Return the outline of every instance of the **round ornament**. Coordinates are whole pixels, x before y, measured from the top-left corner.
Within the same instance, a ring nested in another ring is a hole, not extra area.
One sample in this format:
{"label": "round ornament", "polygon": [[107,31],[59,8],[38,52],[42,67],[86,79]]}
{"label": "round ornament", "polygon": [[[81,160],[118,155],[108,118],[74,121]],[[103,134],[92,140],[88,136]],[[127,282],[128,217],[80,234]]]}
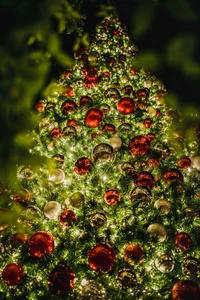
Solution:
{"label": "round ornament", "polygon": [[180,280],[176,282],[172,288],[171,294],[172,300],[199,300],[200,298],[200,289],[199,287],[194,281],[190,280]]}
{"label": "round ornament", "polygon": [[191,165],[191,161],[189,157],[185,156],[184,156],[178,160],[178,166],[181,168],[186,169],[190,167]]}
{"label": "round ornament", "polygon": [[192,244],[192,240],[190,236],[188,236],[190,235],[184,232],[180,232],[176,234],[175,239],[175,244],[180,248],[184,250],[185,250],[185,251],[190,249]]}
{"label": "round ornament", "polygon": [[28,250],[32,257],[33,256],[35,258],[44,258],[44,257],[49,255],[53,252],[54,248],[54,240],[52,235],[46,232],[42,231],[34,234],[30,239],[28,245]]}
{"label": "round ornament", "polygon": [[16,263],[11,263],[7,265],[6,265],[3,270],[2,273],[2,279],[5,284],[9,286],[15,286],[19,285],[22,281],[24,273],[24,271],[21,265]]}
{"label": "round ornament", "polygon": [[113,249],[110,245],[104,243],[100,243],[91,248],[90,252],[89,250],[88,259],[89,265],[91,269],[97,272],[109,272],[114,266],[116,259],[115,253]]}
{"label": "round ornament", "polygon": [[118,128],[118,129],[122,136],[123,135],[124,137],[124,134],[128,134],[132,132],[132,128],[130,124],[128,123],[122,123]]}
{"label": "round ornament", "polygon": [[49,219],[57,219],[61,213],[61,206],[58,202],[54,201],[50,201],[46,203],[44,207],[44,215]]}
{"label": "round ornament", "polygon": [[135,104],[132,98],[126,97],[124,97],[120,99],[117,105],[117,109],[119,112],[124,114],[127,115],[133,112],[135,108]]}
{"label": "round ornament", "polygon": [[168,169],[164,171],[162,175],[164,179],[164,180],[166,183],[170,183],[171,181],[175,180],[183,182],[183,176],[182,174],[178,169],[174,168],[168,168]]}
{"label": "round ornament", "polygon": [[135,172],[133,164],[129,162],[124,162],[120,167],[120,169],[123,175],[126,176],[132,176],[134,173]]}
{"label": "round ornament", "polygon": [[98,228],[104,225],[107,219],[106,215],[102,212],[98,212],[100,213],[96,213],[91,217],[90,221],[91,225],[97,228]]}
{"label": "round ornament", "polygon": [[61,111],[63,115],[67,115],[71,113],[72,112],[77,110],[77,105],[74,101],[70,100],[66,100],[62,105],[61,107]]}
{"label": "round ornament", "polygon": [[95,162],[100,163],[108,163],[113,161],[114,157],[114,153],[113,149],[111,145],[104,143],[100,143],[102,144],[98,144],[93,150],[92,157]]}
{"label": "round ornament", "polygon": [[88,173],[91,169],[92,165],[92,163],[88,158],[84,157],[83,157],[79,159],[78,159],[75,164],[74,167],[74,171],[79,175],[84,175]]}
{"label": "round ornament", "polygon": [[22,212],[20,216],[20,219],[27,221],[29,223],[34,222],[38,220],[39,220],[42,215],[42,214],[39,208],[35,206],[29,206],[25,208]]}
{"label": "round ornament", "polygon": [[106,299],[106,291],[103,285],[100,283],[94,280],[83,280],[81,284],[77,290],[78,293],[77,300],[97,300]]}
{"label": "round ornament", "polygon": [[155,264],[157,268],[160,272],[165,273],[171,272],[174,268],[175,262],[174,264],[174,260],[172,256],[167,254],[163,254],[165,255],[162,255],[156,259]]}
{"label": "round ornament", "polygon": [[153,120],[147,118],[142,121],[144,122],[142,122],[145,128],[150,128],[151,127],[153,122],[151,121]]}
{"label": "round ornament", "polygon": [[105,98],[114,100],[118,100],[120,98],[120,94],[118,90],[114,88],[109,88],[105,91],[104,96]]}
{"label": "round ornament", "polygon": [[143,186],[149,188],[147,189],[152,189],[155,184],[155,180],[152,174],[146,171],[142,171],[142,172],[137,173],[134,181],[137,187],[138,186]]}
{"label": "round ornament", "polygon": [[111,145],[113,149],[119,149],[122,145],[122,140],[118,137],[111,137],[109,140],[109,144]]}
{"label": "round ornament", "polygon": [[60,224],[65,228],[67,228],[73,225],[76,220],[76,214],[71,210],[66,210],[60,214]]}
{"label": "round ornament", "polygon": [[97,74],[97,72],[95,68],[91,68],[87,73],[86,77],[85,75],[84,83],[87,88],[91,88],[98,84],[99,82],[99,78]]}
{"label": "round ornament", "polygon": [[154,207],[158,210],[161,215],[163,215],[168,214],[171,210],[171,204],[168,200],[162,199],[157,200],[154,204]]}
{"label": "round ornament", "polygon": [[163,242],[165,241],[167,237],[167,233],[165,227],[162,225],[158,223],[153,223],[148,226],[147,231],[150,235],[152,239],[158,242]]}
{"label": "round ornament", "polygon": [[104,194],[104,198],[105,202],[109,205],[114,206],[120,201],[120,194],[117,190],[113,189],[111,189],[105,192],[107,193]]}
{"label": "round ornament", "polygon": [[138,186],[138,187],[133,188],[131,192],[130,197],[134,205],[137,205],[141,207],[145,207],[149,204],[150,204],[152,197],[151,191],[146,187],[142,186]]}
{"label": "round ornament", "polygon": [[121,286],[121,287],[125,289],[129,289],[129,288],[131,289],[135,287],[136,287],[137,283],[136,275],[135,274],[132,270],[127,269],[123,269],[125,270],[122,270],[118,273],[117,278],[118,282]]}
{"label": "round ornament", "polygon": [[32,180],[34,176],[34,172],[29,168],[25,167],[26,168],[22,168],[19,173],[18,176],[19,179],[25,180],[29,181],[27,180]]}
{"label": "round ornament", "polygon": [[128,85],[123,88],[123,93],[126,95],[131,96],[129,95],[133,94],[133,89],[131,85]]}
{"label": "round ornament", "polygon": [[54,162],[57,167],[62,166],[64,162],[64,158],[65,159],[63,155],[59,154],[57,154],[52,157],[52,158]]}
{"label": "round ornament", "polygon": [[18,247],[24,244],[26,244],[26,243],[28,240],[28,236],[29,235],[20,233],[16,233],[14,234],[13,234],[11,239],[10,242],[13,247]]}
{"label": "round ornament", "polygon": [[141,100],[145,101],[143,100],[147,101],[149,97],[149,90],[147,89],[140,89],[136,92],[135,96],[136,100]]}
{"label": "round ornament", "polygon": [[91,97],[90,97],[86,95],[87,96],[82,96],[80,99],[80,106],[83,107],[87,107],[92,106],[92,102],[93,102]]}
{"label": "round ornament", "polygon": [[130,244],[126,246],[124,250],[123,256],[125,261],[127,261],[127,262],[132,264],[133,263],[140,261],[144,256],[144,251],[141,247],[140,245],[136,244]]}
{"label": "round ornament", "polygon": [[102,131],[108,133],[109,134],[113,134],[117,133],[117,132],[114,125],[110,124],[104,124],[106,125],[102,126]]}
{"label": "round ornament", "polygon": [[58,127],[57,128],[53,128],[50,132],[50,134],[51,138],[55,140],[56,139],[62,136],[63,132],[62,134],[62,129]]}
{"label": "round ornament", "polygon": [[23,188],[24,189],[22,189],[16,193],[14,195],[13,200],[19,203],[27,203],[31,198],[31,194],[28,190]]}
{"label": "round ornament", "polygon": [[49,288],[52,293],[60,296],[68,294],[74,287],[75,285],[76,280],[76,276],[75,275],[70,267],[62,264],[60,264],[55,267],[52,270],[48,278],[48,284]]}
{"label": "round ornament", "polygon": [[94,128],[98,127],[101,122],[103,117],[103,113],[100,109],[96,108],[92,108],[88,110],[85,116],[85,121],[86,125],[90,126],[88,127]]}
{"label": "round ornament", "polygon": [[129,149],[130,153],[134,156],[143,156],[147,155],[150,149],[150,143],[148,138],[144,136],[137,136],[133,138],[132,138],[129,143]]}
{"label": "round ornament", "polygon": [[50,171],[49,174],[49,179],[48,177],[49,181],[50,181],[56,184],[60,184],[64,181],[65,177],[65,173],[60,169],[54,169]]}
{"label": "round ornament", "polygon": [[191,163],[193,164],[191,164],[193,169],[197,169],[195,170],[200,171],[200,154],[196,154],[192,156],[191,159]]}
{"label": "round ornament", "polygon": [[150,143],[153,143],[156,137],[155,134],[150,132],[151,133],[146,134],[146,138],[148,139]]}
{"label": "round ornament", "polygon": [[70,199],[70,204],[74,207],[76,208],[80,208],[84,202],[84,195],[80,192],[76,192],[71,195],[69,201]]}
{"label": "round ornament", "polygon": [[190,256],[189,256],[185,258],[182,264],[182,272],[187,275],[192,275],[190,276],[197,275],[200,271],[200,262],[197,258]]}
{"label": "round ornament", "polygon": [[63,128],[63,136],[68,137],[72,137],[76,135],[77,133],[77,131],[75,127],[73,126],[65,126],[67,127]]}

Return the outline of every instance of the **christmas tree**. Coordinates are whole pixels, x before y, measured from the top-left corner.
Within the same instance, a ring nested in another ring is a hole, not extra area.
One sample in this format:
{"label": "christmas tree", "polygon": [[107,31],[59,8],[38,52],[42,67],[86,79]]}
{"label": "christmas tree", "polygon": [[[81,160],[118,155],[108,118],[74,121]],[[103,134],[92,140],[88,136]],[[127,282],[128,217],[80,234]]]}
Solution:
{"label": "christmas tree", "polygon": [[[137,49],[130,41],[126,29],[115,16],[110,16],[98,24],[95,35],[88,48],[82,46],[75,54],[75,66],[62,74],[58,82],[52,86],[48,96],[35,106],[42,116],[34,133],[33,147],[30,151],[45,158],[39,166],[20,166],[18,170],[19,190],[10,193],[10,201],[1,211],[1,272],[0,299],[149,299],[196,300],[200,298],[199,282],[200,278],[200,177],[200,158],[198,141],[193,140],[196,134],[195,130],[189,130],[186,135],[181,124],[182,120],[178,113],[169,109],[165,103],[166,91],[163,82],[137,66]],[[15,222],[8,221],[15,214]]]}

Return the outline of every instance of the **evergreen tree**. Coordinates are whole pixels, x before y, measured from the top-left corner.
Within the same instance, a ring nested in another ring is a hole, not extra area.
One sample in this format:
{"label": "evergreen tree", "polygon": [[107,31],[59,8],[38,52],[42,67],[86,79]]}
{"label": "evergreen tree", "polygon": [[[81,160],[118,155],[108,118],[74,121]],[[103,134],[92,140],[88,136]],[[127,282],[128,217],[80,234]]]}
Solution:
{"label": "evergreen tree", "polygon": [[199,282],[200,278],[200,220],[199,216],[200,190],[200,162],[199,145],[194,139],[196,132],[190,130],[187,136],[181,126],[182,120],[178,113],[169,109],[165,103],[166,90],[161,80],[142,69],[138,69],[136,55],[137,49],[131,42],[125,28],[116,17],[110,16],[98,24],[95,35],[88,48],[82,46],[75,54],[75,66],[64,73],[51,89],[48,97],[35,106],[42,116],[34,133],[34,139],[31,153],[41,155],[44,162],[37,167],[27,166],[20,166],[18,170],[19,190],[10,193],[10,201],[1,211],[1,276],[0,293],[1,299],[149,299],[197,300],[200,296]]}

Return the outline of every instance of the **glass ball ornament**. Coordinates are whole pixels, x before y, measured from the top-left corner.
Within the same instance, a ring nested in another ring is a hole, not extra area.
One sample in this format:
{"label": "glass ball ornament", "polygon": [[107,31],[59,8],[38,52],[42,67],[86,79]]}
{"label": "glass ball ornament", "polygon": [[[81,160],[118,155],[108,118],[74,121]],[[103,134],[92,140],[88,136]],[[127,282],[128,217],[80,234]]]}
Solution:
{"label": "glass ball ornament", "polygon": [[136,136],[130,140],[129,145],[129,152],[134,156],[143,156],[147,155],[150,149],[150,143],[148,138],[144,136]]}
{"label": "glass ball ornament", "polygon": [[120,286],[124,289],[131,289],[137,286],[137,279],[134,271],[128,269],[124,269],[120,271],[117,276],[117,280]]}
{"label": "glass ball ornament", "polygon": [[171,292],[171,299],[174,300],[199,300],[200,298],[200,289],[199,287],[194,281],[190,280],[178,280],[173,286]]}
{"label": "glass ball ornament", "polygon": [[80,208],[83,205],[85,197],[84,196],[81,192],[76,192],[71,195],[69,200],[71,205],[76,208]]}
{"label": "glass ball ornament", "polygon": [[111,137],[109,140],[109,144],[111,145],[113,149],[118,149],[122,146],[122,142],[121,138],[117,137]]}
{"label": "glass ball ornament", "polygon": [[200,171],[200,154],[196,154],[192,156],[191,159],[191,164],[192,168],[198,170],[196,171]]}
{"label": "glass ball ornament", "polygon": [[58,265],[54,267],[48,277],[48,283],[49,289],[53,294],[61,296],[70,293],[73,289],[75,285],[76,281],[76,277],[74,273],[70,267],[66,265],[62,264],[58,264]]}
{"label": "glass ball ornament", "polygon": [[64,228],[68,228],[72,226],[75,223],[76,219],[76,214],[71,210],[67,210],[63,211],[60,215],[60,219],[59,217],[60,223],[63,227]]}
{"label": "glass ball ornament", "polygon": [[134,165],[132,163],[128,162],[124,162],[120,167],[120,169],[121,173],[125,176],[131,176],[133,175],[135,171],[134,169]]}
{"label": "glass ball ornament", "polygon": [[104,198],[105,202],[109,205],[114,206],[120,201],[120,194],[117,190],[113,189],[111,189],[105,192],[107,193],[104,194]]}
{"label": "glass ball ornament", "polygon": [[190,249],[192,244],[192,240],[190,236],[188,236],[190,235],[184,232],[180,232],[176,234],[175,238],[175,242],[176,246],[177,246],[182,249],[186,251]]}
{"label": "glass ball ornament", "polygon": [[90,127],[93,128],[95,128],[99,126],[102,121],[103,116],[103,112],[100,109],[96,108],[92,108],[88,110],[85,116],[85,124]]}
{"label": "glass ball ornament", "polygon": [[199,259],[198,259],[195,257],[191,256],[187,256],[182,263],[182,270],[183,274],[185,274],[191,276],[197,275],[200,271],[200,263]]}
{"label": "glass ball ornament", "polygon": [[99,243],[91,248],[88,254],[88,262],[91,269],[97,272],[103,273],[108,272],[113,268],[116,260],[115,252],[111,246],[105,243]]}
{"label": "glass ball ornament", "polygon": [[125,135],[123,134],[130,134],[132,131],[132,126],[128,123],[121,123],[123,124],[119,125],[118,129],[120,134],[123,136]]}
{"label": "glass ball ornament", "polygon": [[58,167],[62,166],[64,162],[65,159],[63,155],[59,154],[55,154],[52,158],[54,164]]}
{"label": "glass ball ornament", "polygon": [[102,163],[108,163],[113,161],[114,157],[114,151],[111,145],[104,143],[100,143],[94,148],[92,153],[92,157],[94,161],[101,164]]}
{"label": "glass ball ornament", "polygon": [[24,271],[21,265],[16,263],[11,263],[7,265],[6,265],[3,270],[2,273],[2,279],[5,284],[9,286],[15,286],[19,285],[22,281],[24,275]]}
{"label": "glass ball ornament", "polygon": [[63,135],[62,130],[61,128],[57,127],[58,128],[54,128],[50,131],[50,135],[53,140],[54,140],[62,136]]}
{"label": "glass ball ornament", "polygon": [[32,180],[34,176],[34,174],[33,170],[29,169],[31,168],[26,167],[24,168],[23,168],[19,171],[18,176],[19,179],[25,180],[29,181],[27,180]]}
{"label": "glass ball ornament", "polygon": [[92,98],[87,95],[83,96],[80,98],[80,106],[83,107],[88,107],[92,106],[93,101]]}
{"label": "glass ball ornament", "polygon": [[74,111],[76,111],[78,107],[76,103],[74,101],[70,100],[66,100],[62,105],[61,107],[61,111],[63,115],[67,115]]}
{"label": "glass ball ornament", "polygon": [[117,100],[120,98],[120,94],[118,90],[115,88],[108,88],[104,93],[104,97],[108,99]]}
{"label": "glass ball ornament", "polygon": [[115,134],[117,132],[115,126],[111,124],[106,124],[104,125],[103,125],[101,129],[102,129],[102,132],[105,132],[109,134]]}
{"label": "glass ball ornament", "polygon": [[31,194],[28,190],[23,188],[24,189],[19,190],[18,192],[14,194],[13,199],[15,201],[19,203],[28,203],[28,202],[31,198]]}
{"label": "glass ball ornament", "polygon": [[160,256],[155,260],[155,264],[157,268],[160,272],[165,273],[171,272],[174,268],[175,263],[173,257],[171,255],[167,254],[164,254]]}
{"label": "glass ball ornament", "polygon": [[54,248],[54,239],[52,235],[44,231],[39,231],[41,232],[37,232],[34,234],[32,236],[29,240],[28,245],[28,250],[31,256],[35,258],[39,258],[40,259],[50,255],[53,252]]}
{"label": "glass ball ornament", "polygon": [[185,156],[181,157],[178,161],[178,166],[183,169],[188,169],[191,165],[191,161],[189,157]]}
{"label": "glass ball ornament", "polygon": [[78,300],[97,300],[106,299],[106,291],[103,285],[95,280],[82,280],[81,285],[78,287],[77,292],[78,294],[76,298]]}
{"label": "glass ball ornament", "polygon": [[57,219],[61,213],[61,206],[58,202],[54,201],[50,201],[46,203],[44,207],[44,215],[49,219]]}
{"label": "glass ball ornament", "polygon": [[76,136],[77,132],[76,128],[73,126],[68,126],[64,128],[63,127],[63,132],[62,132],[64,137],[67,137],[65,138]]}
{"label": "glass ball ornament", "polygon": [[125,261],[131,264],[141,261],[142,258],[144,258],[144,251],[140,245],[138,244],[130,244],[126,246],[123,253],[123,257]]}
{"label": "glass ball ornament", "polygon": [[183,177],[182,173],[177,169],[175,168],[169,168],[165,170],[162,175],[165,183],[169,183],[174,180],[180,181],[183,182]]}
{"label": "glass ball ornament", "polygon": [[99,53],[96,51],[91,51],[88,55],[88,61],[92,63],[96,61],[98,59]]}
{"label": "glass ball ornament", "polygon": [[21,233],[16,233],[12,235],[10,242],[13,248],[14,247],[20,247],[22,245],[26,244],[28,240],[28,235],[24,233],[25,234]]}
{"label": "glass ball ornament", "polygon": [[158,210],[161,215],[165,215],[169,213],[170,213],[171,209],[171,203],[167,200],[163,199],[159,199],[154,203],[154,207]]}
{"label": "glass ball ornament", "polygon": [[29,223],[36,222],[41,219],[42,214],[40,210],[37,206],[29,206],[25,208],[20,215],[20,219],[28,222]]}
{"label": "glass ball ornament", "polygon": [[91,170],[92,166],[92,163],[89,158],[85,157],[81,157],[83,158],[79,158],[76,162],[74,166],[74,171],[79,175],[84,175],[88,174]]}
{"label": "glass ball ornament", "polygon": [[107,219],[106,215],[102,212],[98,212],[94,214],[90,219],[90,221],[91,225],[97,228],[98,228],[104,225]]}
{"label": "glass ball ornament", "polygon": [[151,189],[153,188],[155,184],[155,180],[153,175],[150,173],[146,171],[142,171],[142,172],[137,173],[135,177],[135,180],[134,181],[136,186],[143,186],[149,188],[147,189]]}
{"label": "glass ball ornament", "polygon": [[135,104],[132,98],[128,97],[124,97],[120,99],[117,104],[117,110],[121,113],[126,114],[124,115],[132,114],[130,113],[134,112],[135,108]]}
{"label": "glass ball ornament", "polygon": [[49,181],[50,181],[56,184],[60,184],[64,181],[65,177],[65,173],[60,169],[54,169],[50,171],[49,174],[49,178],[48,176]]}
{"label": "glass ball ornament", "polygon": [[152,239],[156,241],[157,242],[164,242],[166,240],[167,236],[167,232],[165,228],[162,224],[157,223],[153,223],[148,226],[147,231]]}
{"label": "glass ball ornament", "polygon": [[151,191],[146,187],[142,186],[138,186],[138,187],[133,188],[131,192],[130,197],[133,203],[133,205],[137,205],[141,207],[145,207],[149,204],[151,203],[152,197]]}

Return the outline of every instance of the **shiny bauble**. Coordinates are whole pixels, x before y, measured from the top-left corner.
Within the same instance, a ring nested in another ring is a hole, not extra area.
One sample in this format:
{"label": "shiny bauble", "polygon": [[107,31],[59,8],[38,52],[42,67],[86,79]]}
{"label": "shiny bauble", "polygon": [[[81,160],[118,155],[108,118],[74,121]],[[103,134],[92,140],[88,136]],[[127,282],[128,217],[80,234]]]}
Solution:
{"label": "shiny bauble", "polygon": [[115,252],[111,246],[105,243],[101,243],[92,247],[88,254],[88,262],[91,269],[97,272],[103,273],[108,272],[113,268],[116,260]]}
{"label": "shiny bauble", "polygon": [[75,223],[76,219],[76,214],[71,210],[66,210],[60,214],[60,219],[59,217],[60,223],[63,227],[64,228],[68,228],[70,227]]}
{"label": "shiny bauble", "polygon": [[60,169],[54,169],[50,171],[49,174],[49,179],[48,177],[49,181],[50,181],[56,184],[60,184],[64,181],[65,177],[65,173]]}
{"label": "shiny bauble", "polygon": [[78,288],[77,290],[78,294],[76,298],[78,300],[97,300],[106,299],[106,291],[103,285],[95,280],[82,280],[81,284]]}
{"label": "shiny bauble", "polygon": [[181,157],[178,161],[178,166],[183,169],[188,169],[191,165],[191,161],[189,157],[185,156]]}
{"label": "shiny bauble", "polygon": [[76,208],[80,208],[83,205],[85,197],[84,196],[81,192],[76,192],[71,195],[69,200],[71,205]]}
{"label": "shiny bauble", "polygon": [[92,153],[92,157],[95,162],[100,164],[104,163],[108,163],[113,161],[114,157],[114,151],[111,145],[104,143],[100,143],[94,148]]}
{"label": "shiny bauble", "polygon": [[175,262],[174,264],[174,260],[172,256],[167,254],[163,254],[165,255],[162,255],[156,259],[155,264],[157,268],[160,272],[165,273],[171,272],[174,268]]}
{"label": "shiny bauble", "polygon": [[150,143],[147,137],[143,136],[137,136],[133,138],[132,138],[129,143],[129,149],[130,153],[134,156],[143,156],[147,155],[150,149]]}
{"label": "shiny bauble", "polygon": [[190,236],[188,236],[190,235],[184,232],[180,232],[176,234],[175,238],[175,242],[176,246],[177,246],[183,250],[187,251],[188,250],[190,249],[192,244],[192,240]]}
{"label": "shiny bauble", "polygon": [[7,265],[6,265],[3,270],[2,273],[2,279],[5,284],[9,286],[15,286],[19,285],[22,281],[24,275],[24,271],[21,265],[16,263],[11,263]]}
{"label": "shiny bauble", "polygon": [[172,181],[176,180],[177,181],[183,182],[183,176],[181,172],[178,169],[174,168],[169,168],[165,170],[162,175],[164,180],[164,182],[169,183]]}
{"label": "shiny bauble", "polygon": [[40,259],[50,255],[53,252],[54,248],[54,239],[52,235],[46,232],[42,231],[35,233],[30,239],[28,243],[28,250],[31,256],[35,258],[39,258]]}
{"label": "shiny bauble", "polygon": [[54,201],[50,201],[46,203],[44,207],[44,215],[49,219],[57,219],[59,216],[61,212],[61,206],[58,202]]}
{"label": "shiny bauble", "polygon": [[99,126],[102,121],[103,116],[103,112],[100,109],[96,108],[92,108],[88,110],[85,116],[85,124],[90,127],[93,128],[95,128]]}
{"label": "shiny bauble", "polygon": [[191,256],[187,256],[182,263],[182,270],[183,274],[189,275],[190,276],[194,276],[198,275],[198,274],[200,271],[200,260],[195,257]]}
{"label": "shiny bauble", "polygon": [[74,101],[70,100],[66,100],[62,105],[61,107],[61,111],[63,115],[67,115],[71,113],[72,112],[77,110],[77,105]]}
{"label": "shiny bauble", "polygon": [[139,244],[130,244],[126,246],[124,250],[123,256],[125,261],[131,264],[136,262],[141,261],[141,260],[144,256],[144,251]]}
{"label": "shiny bauble", "polygon": [[90,219],[90,221],[91,225],[97,228],[98,228],[104,225],[107,219],[106,215],[102,212],[97,212],[99,213],[95,213]]}
{"label": "shiny bauble", "polygon": [[171,295],[171,299],[174,300],[199,300],[200,298],[200,289],[199,287],[194,281],[190,280],[180,280],[176,282],[172,288]]}
{"label": "shiny bauble", "polygon": [[117,190],[113,189],[111,189],[105,192],[107,193],[104,194],[104,198],[105,202],[109,205],[114,206],[120,201],[120,194]]}
{"label": "shiny bauble", "polygon": [[198,170],[196,171],[200,171],[200,154],[196,154],[192,156],[191,159],[191,164],[192,168]]}
{"label": "shiny bauble", "polygon": [[74,166],[74,170],[76,173],[76,174],[80,175],[84,175],[88,174],[91,170],[92,166],[92,162],[90,161],[91,160],[85,157],[81,157],[83,158],[79,158],[76,162]]}
{"label": "shiny bauble", "polygon": [[161,215],[164,215],[170,213],[171,209],[171,204],[168,200],[162,199],[157,200],[154,204],[154,207],[158,210]]}
{"label": "shiny bauble", "polygon": [[163,242],[165,241],[167,237],[167,233],[165,227],[161,224],[157,223],[153,223],[148,226],[147,231],[149,234],[151,238],[157,242]]}
{"label": "shiny bauble", "polygon": [[133,270],[125,269],[124,269],[120,271],[117,276],[117,280],[120,285],[123,289],[131,289],[137,286],[137,279],[135,274]]}
{"label": "shiny bauble", "polygon": [[135,110],[135,104],[132,98],[126,97],[124,97],[120,99],[117,105],[117,109],[119,112],[124,114],[127,115],[131,113]]}
{"label": "shiny bauble", "polygon": [[121,138],[117,137],[111,137],[109,140],[109,144],[111,145],[113,149],[118,149],[122,146],[122,142]]}
{"label": "shiny bauble", "polygon": [[146,171],[142,171],[142,172],[137,173],[134,181],[136,186],[141,186],[145,187],[149,189],[152,189],[153,188],[155,184],[155,180],[152,174]]}

